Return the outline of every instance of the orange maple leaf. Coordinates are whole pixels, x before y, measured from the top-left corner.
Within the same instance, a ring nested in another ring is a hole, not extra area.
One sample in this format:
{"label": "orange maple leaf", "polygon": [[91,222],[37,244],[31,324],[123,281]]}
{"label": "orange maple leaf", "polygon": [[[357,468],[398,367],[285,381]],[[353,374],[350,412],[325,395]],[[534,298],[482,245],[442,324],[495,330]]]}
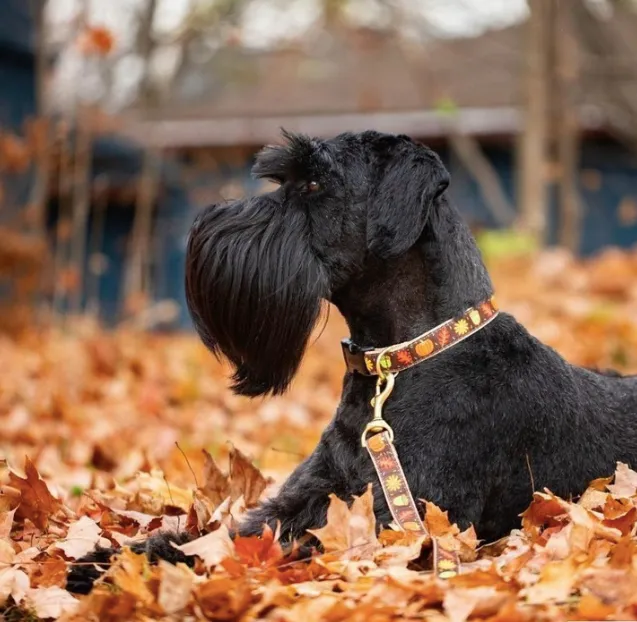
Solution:
{"label": "orange maple leaf", "polygon": [[255,536],[240,537],[236,538],[234,542],[236,555],[240,561],[250,567],[270,566],[275,565],[283,558],[283,554],[281,546],[279,542],[279,533],[274,533],[272,529],[266,525],[261,537]]}
{"label": "orange maple leaf", "polygon": [[35,466],[27,456],[25,462],[25,470],[26,478],[21,478],[10,470],[9,475],[10,484],[21,492],[21,499],[15,515],[16,519],[30,519],[38,529],[43,530],[47,529],[49,517],[62,507],[62,503],[51,494],[45,482],[41,478]]}

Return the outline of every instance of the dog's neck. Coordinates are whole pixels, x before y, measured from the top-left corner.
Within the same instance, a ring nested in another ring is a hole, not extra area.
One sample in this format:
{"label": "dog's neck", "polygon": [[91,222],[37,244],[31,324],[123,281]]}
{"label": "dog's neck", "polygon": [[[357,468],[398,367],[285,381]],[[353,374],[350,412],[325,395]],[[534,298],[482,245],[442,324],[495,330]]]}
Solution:
{"label": "dog's neck", "polygon": [[346,294],[335,295],[334,302],[347,321],[353,341],[362,347],[382,347],[408,340],[465,311],[469,307],[490,297],[493,292],[492,284],[473,236],[455,209],[443,199],[434,209],[417,245],[404,256],[387,262],[379,262],[373,271],[366,271],[373,274],[348,285]]}

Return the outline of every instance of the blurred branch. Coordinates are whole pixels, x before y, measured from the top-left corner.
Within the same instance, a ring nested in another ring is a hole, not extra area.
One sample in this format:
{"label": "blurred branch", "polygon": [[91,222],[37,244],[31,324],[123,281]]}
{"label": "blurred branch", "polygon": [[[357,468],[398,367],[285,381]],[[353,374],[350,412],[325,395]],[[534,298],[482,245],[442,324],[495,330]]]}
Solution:
{"label": "blurred branch", "polygon": [[482,151],[477,140],[470,136],[452,130],[447,137],[451,146],[465,167],[477,182],[486,205],[496,221],[501,226],[509,226],[515,219],[515,212],[503,189],[496,171]]}

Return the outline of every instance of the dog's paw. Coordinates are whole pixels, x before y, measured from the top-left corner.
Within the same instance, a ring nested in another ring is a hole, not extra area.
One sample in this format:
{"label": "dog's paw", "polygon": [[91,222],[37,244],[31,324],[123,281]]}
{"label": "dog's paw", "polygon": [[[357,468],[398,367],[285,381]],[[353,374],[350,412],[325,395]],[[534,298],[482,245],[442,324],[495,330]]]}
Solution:
{"label": "dog's paw", "polygon": [[[112,558],[119,553],[120,549],[99,547],[95,551],[80,559],[71,566],[67,579],[67,590],[72,593],[83,594],[88,594],[96,581],[107,571],[112,562]],[[194,537],[187,533],[174,533],[170,532],[152,536],[146,540],[132,544],[130,548],[133,552],[146,555],[151,562],[155,563],[161,559],[173,564],[184,563],[190,566],[194,565],[194,557],[186,555],[172,544],[180,545],[192,540]]]}
{"label": "dog's paw", "polygon": [[111,557],[117,553],[119,549],[111,548],[100,548],[80,559],[70,567],[66,588],[69,592],[79,594],[88,594],[91,590],[96,580],[100,578],[110,565]]}

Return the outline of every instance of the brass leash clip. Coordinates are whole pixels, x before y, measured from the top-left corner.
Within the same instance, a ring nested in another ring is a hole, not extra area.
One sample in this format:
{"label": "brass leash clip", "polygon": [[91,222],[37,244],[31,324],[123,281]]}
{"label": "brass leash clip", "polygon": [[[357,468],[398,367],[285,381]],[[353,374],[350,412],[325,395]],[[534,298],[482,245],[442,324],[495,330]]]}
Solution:
{"label": "brass leash clip", "polygon": [[394,442],[394,433],[392,428],[383,418],[383,406],[385,402],[391,394],[394,387],[396,373],[384,372],[380,367],[379,363],[381,356],[377,358],[377,368],[378,378],[376,384],[375,396],[371,401],[374,410],[374,414],[372,419],[365,427],[361,437],[361,443],[362,447],[366,447],[367,435],[373,432],[376,433],[386,431],[388,434],[390,442]]}

